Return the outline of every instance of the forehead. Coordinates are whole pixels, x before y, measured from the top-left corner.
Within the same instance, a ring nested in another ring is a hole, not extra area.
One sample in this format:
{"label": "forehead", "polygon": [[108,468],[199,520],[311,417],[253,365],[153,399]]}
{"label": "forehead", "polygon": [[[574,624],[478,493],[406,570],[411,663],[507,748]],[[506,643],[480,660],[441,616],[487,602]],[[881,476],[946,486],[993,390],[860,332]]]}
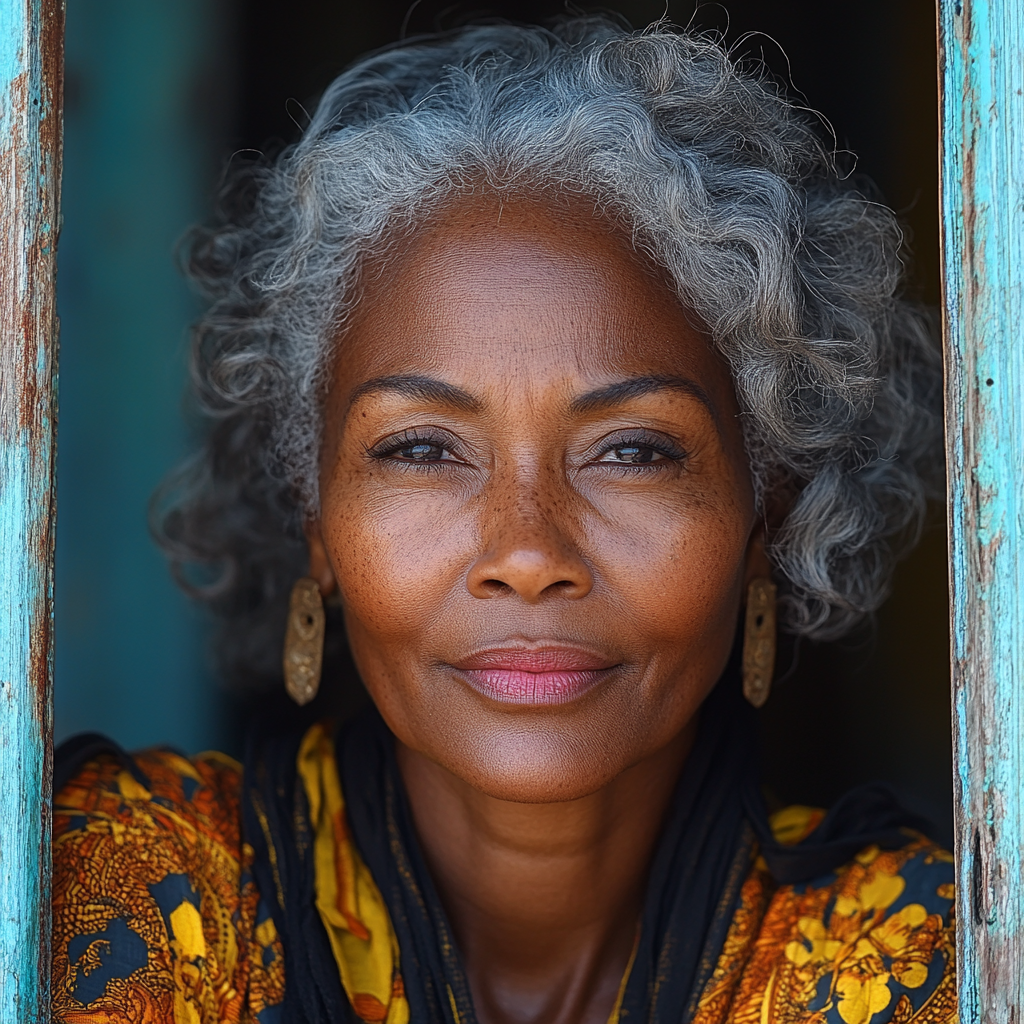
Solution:
{"label": "forehead", "polygon": [[430,222],[395,242],[386,256],[370,261],[363,272],[359,302],[343,334],[337,377],[353,387],[367,379],[394,373],[429,372],[480,387],[492,381],[531,383],[554,379],[582,378],[589,382],[647,373],[699,372],[703,376],[720,377],[727,372],[677,299],[664,274],[634,248],[623,230],[582,203],[545,204],[534,200],[490,198],[467,200],[442,212]]}

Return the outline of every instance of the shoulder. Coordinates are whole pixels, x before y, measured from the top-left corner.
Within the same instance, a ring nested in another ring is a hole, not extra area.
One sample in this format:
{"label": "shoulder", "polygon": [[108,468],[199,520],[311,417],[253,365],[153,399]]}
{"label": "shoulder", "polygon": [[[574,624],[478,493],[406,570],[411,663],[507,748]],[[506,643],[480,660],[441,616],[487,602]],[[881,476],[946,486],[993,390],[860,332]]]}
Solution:
{"label": "shoulder", "polygon": [[54,798],[53,861],[53,1020],[80,1023],[133,1021],[234,1021],[249,1018],[252,984],[265,991],[267,1007],[274,1001],[274,986],[283,987],[283,967],[272,924],[267,925],[248,868],[253,854],[241,835],[241,768],[233,759],[212,752],[190,760],[170,751],[154,750],[128,758],[101,754],[82,764]]}
{"label": "shoulder", "polygon": [[866,849],[838,872],[807,884],[774,887],[762,865],[756,866],[743,892],[750,952],[735,991],[732,1009],[754,1011],[754,1018],[772,1024],[807,1019],[822,1024],[950,1024],[957,1019],[955,963],[953,856],[919,835],[898,850]]}
{"label": "shoulder", "polygon": [[832,878],[815,885],[783,887],[773,898],[764,924],[768,934],[786,938],[777,958],[777,997],[806,1006],[831,1024],[881,1024],[885,1021],[946,1022],[956,1018],[955,947],[953,911],[954,875],[951,855],[921,837],[898,851],[866,850]]}
{"label": "shoulder", "polygon": [[138,827],[162,827],[172,834],[183,830],[200,834],[229,848],[237,849],[240,843],[241,766],[233,759],[213,751],[190,760],[172,750],[156,749],[121,758],[104,753],[85,761],[55,795],[53,832],[55,845],[67,838],[73,842],[77,832],[83,830],[117,833],[116,824]]}

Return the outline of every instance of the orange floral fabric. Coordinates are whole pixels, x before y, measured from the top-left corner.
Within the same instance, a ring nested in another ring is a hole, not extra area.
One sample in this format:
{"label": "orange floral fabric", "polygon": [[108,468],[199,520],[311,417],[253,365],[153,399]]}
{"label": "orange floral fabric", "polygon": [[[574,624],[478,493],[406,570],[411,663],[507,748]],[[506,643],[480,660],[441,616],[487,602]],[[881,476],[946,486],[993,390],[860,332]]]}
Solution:
{"label": "orange floral fabric", "polygon": [[[249,872],[253,851],[240,837],[241,767],[223,755],[207,754],[190,761],[170,752],[156,751],[135,757],[151,784],[145,788],[112,757],[102,756],[89,763],[55,799],[53,899],[53,1020],[65,1024],[275,1024],[280,1018],[285,987],[283,950]],[[748,876],[721,955],[698,1004],[693,1024],[953,1024],[957,1021],[951,856],[919,836],[897,851],[866,850],[840,871],[813,884],[776,886],[763,861],[757,860]],[[779,841],[797,841],[820,820],[820,813],[795,807],[772,820]]]}

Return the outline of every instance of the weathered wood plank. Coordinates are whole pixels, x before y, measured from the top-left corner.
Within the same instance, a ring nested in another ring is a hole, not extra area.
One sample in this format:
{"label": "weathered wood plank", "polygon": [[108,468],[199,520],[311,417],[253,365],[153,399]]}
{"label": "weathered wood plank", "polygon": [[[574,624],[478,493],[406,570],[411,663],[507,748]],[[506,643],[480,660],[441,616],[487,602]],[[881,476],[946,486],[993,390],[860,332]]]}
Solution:
{"label": "weathered wood plank", "polygon": [[49,815],[52,649],[52,599],[56,330],[54,291],[61,141],[61,91],[64,13],[62,0],[0,0],[0,1021],[39,1024],[49,1019]]}
{"label": "weathered wood plank", "polygon": [[943,223],[953,689],[956,779],[959,950],[961,1021],[997,1024],[1024,1020],[1024,878],[1021,871],[1024,834],[1024,385],[1024,5],[1018,0],[939,0],[942,140],[942,219]]}

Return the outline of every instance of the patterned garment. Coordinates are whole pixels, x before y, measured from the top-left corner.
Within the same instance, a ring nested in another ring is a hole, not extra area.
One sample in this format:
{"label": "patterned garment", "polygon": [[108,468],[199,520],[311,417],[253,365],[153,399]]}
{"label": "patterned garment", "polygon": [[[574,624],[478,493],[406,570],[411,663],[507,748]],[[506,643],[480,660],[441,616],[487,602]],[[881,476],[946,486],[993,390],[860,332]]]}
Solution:
{"label": "patterned garment", "polygon": [[283,955],[272,919],[266,912],[249,871],[253,852],[240,836],[241,767],[220,754],[204,754],[191,761],[171,752],[151,751],[134,758],[151,783],[146,789],[114,758],[106,755],[89,762],[55,797],[53,831],[53,1020],[70,1024],[272,1024],[284,994]]}
{"label": "patterned garment", "polygon": [[[864,850],[852,864],[814,885],[776,886],[760,859],[744,884],[740,904],[712,978],[702,994],[693,1024],[951,1024],[958,1022],[953,911],[952,856],[921,837],[898,851]],[[806,811],[791,807],[783,815]]]}
{"label": "patterned garment", "polygon": [[[146,788],[111,755],[92,759],[56,797],[54,811],[53,942],[53,1020],[65,1024],[277,1024],[284,995],[283,949],[249,871],[254,852],[240,835],[241,766],[221,754],[204,754],[190,761],[164,750],[135,757],[151,784]],[[838,872],[809,884],[778,886],[759,857],[746,880],[722,953],[698,1004],[695,1024],[953,1024],[956,1020],[952,857],[921,837],[894,852],[868,848]],[[330,736],[317,725],[301,743],[299,773],[313,812],[317,902],[350,1001],[366,1024],[407,1024],[408,1009],[398,968],[399,953],[384,901],[349,836]],[[779,842],[798,842],[817,824],[821,812],[791,807],[772,819]]]}

